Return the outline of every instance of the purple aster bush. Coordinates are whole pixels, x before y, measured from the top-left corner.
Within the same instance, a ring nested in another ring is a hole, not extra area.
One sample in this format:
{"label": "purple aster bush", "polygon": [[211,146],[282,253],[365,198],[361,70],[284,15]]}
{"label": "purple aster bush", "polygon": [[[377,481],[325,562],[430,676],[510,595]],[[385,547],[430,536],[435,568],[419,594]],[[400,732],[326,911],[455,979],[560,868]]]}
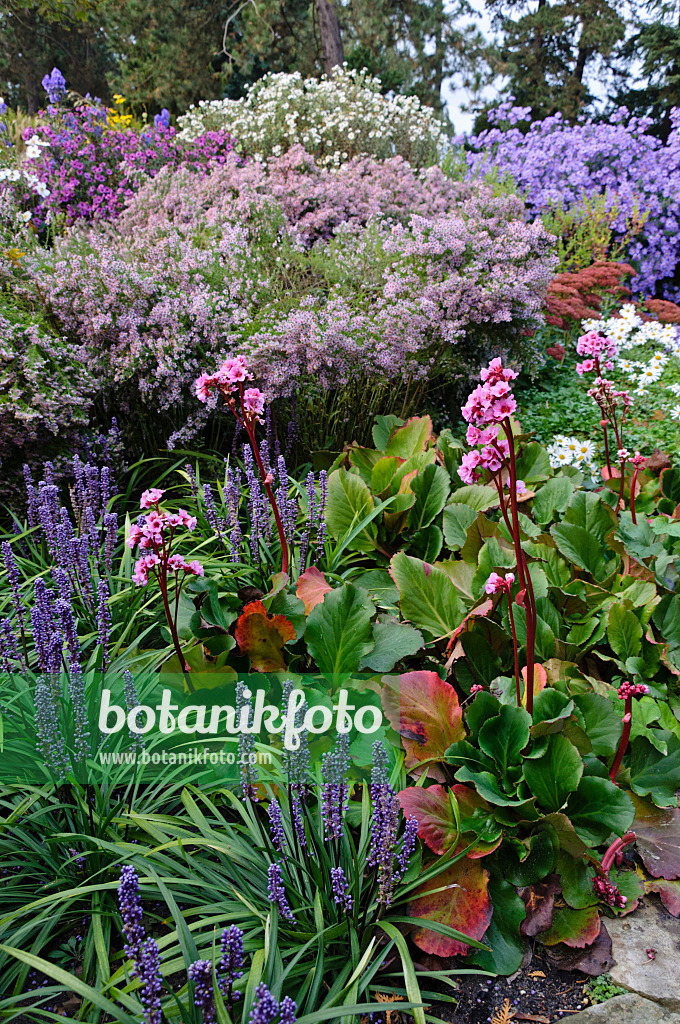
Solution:
{"label": "purple aster bush", "polygon": [[673,279],[680,256],[678,238],[680,230],[680,107],[671,112],[672,129],[665,145],[651,133],[652,119],[632,116],[623,106],[606,121],[583,120],[572,124],[558,113],[543,120],[530,121],[530,109],[514,107],[510,101],[490,113],[491,127],[477,135],[457,140],[465,145],[465,156],[472,176],[491,171],[511,176],[523,195],[529,210],[535,217],[560,205],[573,209],[587,199],[601,195],[608,206],[616,211],[613,227],[615,237],[626,237],[630,219],[640,214],[647,215],[640,234],[628,244],[628,259],[639,263],[640,271],[633,284],[642,294],[677,299],[680,294]]}

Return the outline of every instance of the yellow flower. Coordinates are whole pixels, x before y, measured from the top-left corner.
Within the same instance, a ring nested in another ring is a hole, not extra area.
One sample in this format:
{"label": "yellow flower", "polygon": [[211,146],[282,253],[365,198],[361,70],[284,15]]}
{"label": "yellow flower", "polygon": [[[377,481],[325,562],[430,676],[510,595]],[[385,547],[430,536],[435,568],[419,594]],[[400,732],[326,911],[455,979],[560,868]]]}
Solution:
{"label": "yellow flower", "polygon": [[9,259],[14,265],[18,264],[21,258],[21,257],[26,254],[15,247],[3,250],[3,255]]}
{"label": "yellow flower", "polygon": [[118,105],[122,105],[125,101],[125,97],[119,94],[114,94],[113,98],[115,103]]}

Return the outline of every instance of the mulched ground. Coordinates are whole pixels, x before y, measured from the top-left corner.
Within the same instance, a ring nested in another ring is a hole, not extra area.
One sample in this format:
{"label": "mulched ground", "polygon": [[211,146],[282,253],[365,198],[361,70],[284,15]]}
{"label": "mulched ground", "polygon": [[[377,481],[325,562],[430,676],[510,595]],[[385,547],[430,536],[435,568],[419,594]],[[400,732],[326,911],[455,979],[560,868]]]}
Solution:
{"label": "mulched ground", "polygon": [[[490,979],[476,976],[462,976],[454,994],[459,1000],[457,1004],[445,1004],[430,1007],[430,1014],[450,1024],[490,1024],[496,1014],[500,1024],[506,1021],[529,1022],[536,1024],[551,1024],[566,1020],[590,1003],[584,992],[584,986],[590,979],[580,973],[560,971],[538,954],[534,954],[530,964],[510,977]],[[503,1015],[505,1000],[510,1003]]]}

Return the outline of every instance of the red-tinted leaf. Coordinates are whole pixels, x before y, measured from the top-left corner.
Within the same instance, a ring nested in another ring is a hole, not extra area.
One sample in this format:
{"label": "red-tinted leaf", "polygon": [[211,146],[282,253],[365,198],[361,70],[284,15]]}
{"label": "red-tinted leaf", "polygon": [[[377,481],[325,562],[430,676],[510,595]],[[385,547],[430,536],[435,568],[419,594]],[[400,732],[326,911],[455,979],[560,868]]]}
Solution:
{"label": "red-tinted leaf", "polygon": [[399,797],[402,809],[406,817],[415,817],[418,822],[418,835],[436,854],[443,855],[453,844],[458,836],[451,800],[448,792],[442,785],[434,785],[427,788],[421,787],[411,787],[400,792]]}
{"label": "red-tinted leaf", "polygon": [[552,926],[555,896],[561,889],[559,879],[553,875],[544,882],[535,884],[524,889],[520,893],[526,908],[526,916],[520,926],[520,933],[527,937],[533,937],[548,930]]}
{"label": "red-tinted leaf", "polygon": [[249,657],[253,670],[261,672],[273,672],[284,669],[286,665],[283,656],[283,646],[296,638],[296,632],[291,622],[282,615],[269,616],[262,602],[256,601],[247,604],[237,622],[235,634],[241,653]]}
{"label": "red-tinted leaf", "polygon": [[672,915],[676,917],[680,916],[680,881],[676,880],[657,879],[655,880],[648,880],[645,884],[645,892],[657,892],[664,906]]}
{"label": "red-tinted leaf", "polygon": [[381,700],[384,711],[392,726],[402,737],[406,754],[406,765],[410,767],[428,759],[443,761],[445,752],[452,743],[462,740],[465,735],[462,719],[462,713],[455,690],[434,672],[422,671],[403,674],[399,676],[384,676]]}
{"label": "red-tinted leaf", "polygon": [[680,878],[680,810],[676,808],[660,808],[630,791],[629,795],[633,802],[636,814],[632,827],[637,837],[636,846],[645,866],[651,875],[658,878],[671,879]]}
{"label": "red-tinted leaf", "polygon": [[[414,898],[408,905],[408,914],[412,917],[432,920],[449,926],[476,940],[481,940],[490,923],[493,911],[488,891],[488,873],[477,860],[463,858],[432,879],[424,883],[415,891]],[[469,948],[467,944],[421,927],[412,934],[415,944],[427,953],[445,957],[466,954]],[[443,890],[430,895],[425,895],[437,889]]]}
{"label": "red-tinted leaf", "polygon": [[[548,680],[546,669],[540,664],[534,665],[534,684],[533,688],[534,696],[543,690],[547,686]],[[523,705],[526,706],[527,696],[527,665],[521,669],[521,673],[524,683],[524,692],[522,698]]]}
{"label": "red-tinted leaf", "polygon": [[314,566],[310,566],[299,578],[296,587],[296,593],[298,598],[303,601],[306,616],[310,613],[315,606],[323,601],[325,594],[333,589],[327,582],[323,574]]}
{"label": "red-tinted leaf", "polygon": [[[458,803],[462,833],[459,850],[467,848],[475,837],[473,833],[466,830],[466,820],[471,818],[479,807],[489,812],[490,806],[485,799],[472,788],[461,784],[455,784],[450,788]],[[484,857],[495,851],[500,845],[503,838],[502,833],[497,840],[487,842],[478,839],[474,848],[466,855],[474,859]]]}
{"label": "red-tinted leaf", "polygon": [[560,970],[573,971],[578,970],[593,977],[607,973],[616,962],[612,954],[612,942],[604,922],[602,922],[600,932],[593,944],[583,949],[571,949],[562,945],[549,948],[547,954],[550,961]]}
{"label": "red-tinted leaf", "polygon": [[600,933],[601,923],[597,907],[593,907],[577,910],[567,907],[559,907],[554,913],[552,925],[549,930],[540,934],[540,941],[547,946],[551,946],[561,942],[570,947],[582,949],[593,943]]}
{"label": "red-tinted leaf", "polygon": [[[461,634],[473,625],[471,620],[478,617],[486,617],[493,610],[494,604],[490,598],[485,600],[479,605],[468,613],[460,624],[453,633],[447,645],[447,654],[450,654],[455,646]],[[452,659],[457,661],[457,658]]]}

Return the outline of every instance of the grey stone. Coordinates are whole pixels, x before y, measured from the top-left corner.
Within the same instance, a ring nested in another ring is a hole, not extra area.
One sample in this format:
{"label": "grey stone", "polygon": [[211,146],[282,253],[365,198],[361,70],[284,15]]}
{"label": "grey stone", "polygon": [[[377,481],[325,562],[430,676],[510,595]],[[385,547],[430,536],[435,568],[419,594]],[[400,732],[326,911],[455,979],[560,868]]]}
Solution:
{"label": "grey stone", "polygon": [[680,1015],[669,1009],[633,993],[627,993],[569,1016],[569,1024],[680,1024]]}
{"label": "grey stone", "polygon": [[[680,1011],[680,972],[678,966],[680,959],[680,922],[669,914],[661,905],[647,900],[643,905],[629,915],[606,922],[612,941],[612,952],[617,964],[609,972],[613,981],[627,990],[652,1000],[674,1011]],[[648,948],[655,949],[655,959],[650,961],[646,952]]]}

